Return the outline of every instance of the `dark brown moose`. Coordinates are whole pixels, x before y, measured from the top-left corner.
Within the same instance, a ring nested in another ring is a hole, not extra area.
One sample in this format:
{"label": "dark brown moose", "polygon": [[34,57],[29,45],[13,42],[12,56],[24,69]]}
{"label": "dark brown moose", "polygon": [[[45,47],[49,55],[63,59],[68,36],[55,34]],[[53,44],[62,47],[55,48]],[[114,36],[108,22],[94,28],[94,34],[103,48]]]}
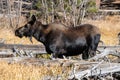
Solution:
{"label": "dark brown moose", "polygon": [[63,25],[59,23],[52,23],[45,25],[43,24],[39,21],[37,21],[35,16],[34,15],[30,18],[32,19],[26,24],[24,26],[17,29],[16,28],[15,35],[21,38],[24,36],[27,37],[29,37],[32,42],[32,37],[33,37],[38,40],[38,41],[43,43],[48,54],[52,54],[54,58],[63,58],[63,56],[67,57],[68,56],[72,56],[82,54],[82,58],[84,59],[88,59],[90,57],[94,56],[96,52],[100,38],[101,35],[99,29],[96,27],[90,24],[84,24],[74,27],[69,27],[69,28],[64,25]]}

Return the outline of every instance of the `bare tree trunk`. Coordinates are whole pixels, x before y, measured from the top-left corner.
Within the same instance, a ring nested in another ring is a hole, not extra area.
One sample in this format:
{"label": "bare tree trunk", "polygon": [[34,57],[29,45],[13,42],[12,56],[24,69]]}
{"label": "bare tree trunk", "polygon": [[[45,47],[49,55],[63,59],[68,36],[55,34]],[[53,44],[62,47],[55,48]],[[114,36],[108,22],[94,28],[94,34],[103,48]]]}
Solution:
{"label": "bare tree trunk", "polygon": [[76,25],[76,17],[77,11],[76,13],[77,9],[76,8],[77,0],[73,0],[72,9],[72,11],[73,15],[72,13],[73,24],[74,28]]}
{"label": "bare tree trunk", "polygon": [[64,10],[64,4],[65,4],[64,0],[60,0],[60,8],[63,13],[63,17],[65,21],[67,20],[65,8]]}
{"label": "bare tree trunk", "polygon": [[8,14],[10,27],[13,27],[12,23],[11,12],[11,5],[10,0],[7,0],[7,5],[8,9],[7,7],[8,11]]}
{"label": "bare tree trunk", "polygon": [[0,0],[0,6],[1,4],[0,8],[1,6],[1,10],[2,12],[0,13],[3,13],[3,4],[2,0]]}
{"label": "bare tree trunk", "polygon": [[21,13],[22,9],[22,0],[19,0],[18,4],[17,15],[16,28],[19,26]]}
{"label": "bare tree trunk", "polygon": [[84,1],[82,1],[79,6],[78,13],[79,11],[78,15],[77,24],[81,24],[81,20],[80,22],[81,19],[81,16],[82,8],[84,4]]}
{"label": "bare tree trunk", "polygon": [[51,1],[52,5],[52,18],[51,22],[54,22],[54,4],[53,0]]}
{"label": "bare tree trunk", "polygon": [[81,22],[80,22],[81,24],[83,20],[86,12],[86,4],[88,0],[84,0],[83,12],[82,13]]}
{"label": "bare tree trunk", "polygon": [[48,16],[49,16],[48,13],[48,8],[47,1],[45,0],[45,8],[46,12],[45,10],[46,21],[47,25],[49,23]]}
{"label": "bare tree trunk", "polygon": [[89,0],[83,0],[80,5],[79,9],[79,13],[81,14],[78,15],[77,24],[81,24],[84,18],[86,11],[86,5],[88,1]]}
{"label": "bare tree trunk", "polygon": [[[45,5],[44,0],[42,0],[42,6],[45,11],[47,11],[45,9]],[[43,15],[45,19],[46,21],[46,13]]]}
{"label": "bare tree trunk", "polygon": [[62,10],[63,8],[64,19],[67,20],[66,11],[64,8],[65,4],[64,0],[63,2],[62,0],[63,6]]}

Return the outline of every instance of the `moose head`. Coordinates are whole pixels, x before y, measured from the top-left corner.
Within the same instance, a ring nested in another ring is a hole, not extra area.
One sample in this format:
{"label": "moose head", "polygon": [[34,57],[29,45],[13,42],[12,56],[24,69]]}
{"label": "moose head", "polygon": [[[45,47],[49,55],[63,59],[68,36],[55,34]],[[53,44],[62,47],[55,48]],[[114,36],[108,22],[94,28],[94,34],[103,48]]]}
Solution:
{"label": "moose head", "polygon": [[29,38],[32,43],[33,30],[34,27],[37,20],[36,19],[35,15],[32,15],[31,20],[25,24],[25,25],[21,27],[16,29],[15,32],[15,36],[18,36],[20,38],[24,37],[24,36]]}

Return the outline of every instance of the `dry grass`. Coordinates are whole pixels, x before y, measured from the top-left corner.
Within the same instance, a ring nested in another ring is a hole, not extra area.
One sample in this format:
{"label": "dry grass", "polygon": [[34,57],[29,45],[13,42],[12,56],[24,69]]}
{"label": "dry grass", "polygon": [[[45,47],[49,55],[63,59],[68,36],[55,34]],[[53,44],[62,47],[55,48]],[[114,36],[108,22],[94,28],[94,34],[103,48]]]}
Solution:
{"label": "dry grass", "polygon": [[90,21],[85,22],[88,23],[98,26],[100,28],[102,36],[101,35],[101,40],[107,45],[117,45],[118,43],[118,39],[117,35],[120,31],[120,16],[111,16],[113,17],[108,16],[104,19],[106,20],[102,20]]}
{"label": "dry grass", "polygon": [[[37,66],[29,65],[29,66],[17,64],[18,63],[10,64],[6,63],[8,62],[0,61],[0,66],[1,64],[0,69],[0,80],[48,80],[47,78],[51,76],[53,76],[57,78],[57,76],[62,76],[64,80],[65,80],[66,74],[69,72],[66,72],[70,69],[68,68],[64,69],[62,67],[55,65],[50,67],[49,65],[49,67],[45,66]],[[65,73],[63,74],[63,70],[64,70],[66,71],[64,71]]]}

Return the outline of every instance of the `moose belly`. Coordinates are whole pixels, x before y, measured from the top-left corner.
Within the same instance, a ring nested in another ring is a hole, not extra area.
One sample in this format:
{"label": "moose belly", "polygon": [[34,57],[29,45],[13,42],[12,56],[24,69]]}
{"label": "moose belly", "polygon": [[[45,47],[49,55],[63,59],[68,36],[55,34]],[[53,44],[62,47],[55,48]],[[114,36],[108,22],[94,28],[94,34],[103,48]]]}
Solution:
{"label": "moose belly", "polygon": [[78,55],[82,53],[84,53],[82,52],[86,50],[86,46],[78,46],[72,47],[74,46],[70,46],[66,48],[66,53],[63,54],[66,56],[73,56]]}
{"label": "moose belly", "polygon": [[66,51],[67,52],[63,55],[69,56],[72,56],[77,55],[83,53],[83,51],[85,51],[87,47],[87,44],[85,38],[79,38],[75,40],[74,40],[70,42],[71,41],[66,41],[65,44],[66,49],[65,47]]}

